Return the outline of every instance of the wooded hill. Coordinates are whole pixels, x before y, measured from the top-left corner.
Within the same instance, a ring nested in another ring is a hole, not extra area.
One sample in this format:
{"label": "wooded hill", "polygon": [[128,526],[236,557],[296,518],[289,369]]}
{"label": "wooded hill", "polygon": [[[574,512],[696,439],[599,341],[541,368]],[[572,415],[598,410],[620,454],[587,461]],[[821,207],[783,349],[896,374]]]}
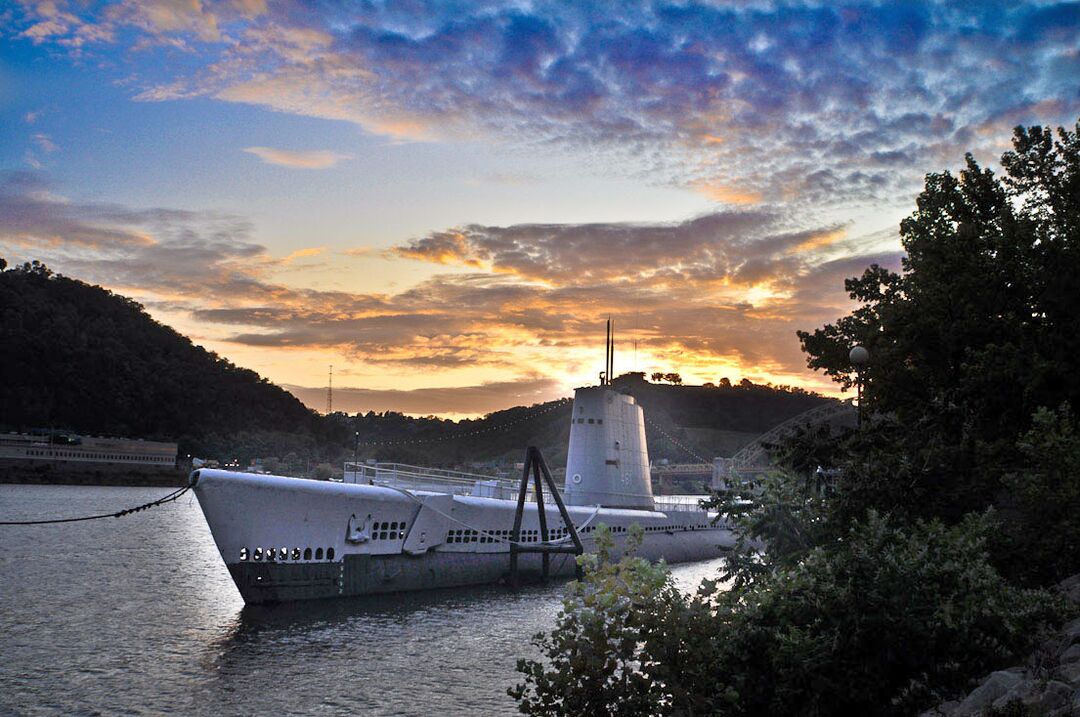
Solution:
{"label": "wooded hill", "polygon": [[[24,431],[42,429],[179,441],[181,454],[246,461],[254,457],[276,456],[283,471],[298,473],[320,462],[334,464],[351,457],[360,432],[358,457],[445,466],[520,460],[527,445],[539,445],[553,467],[565,463],[571,404],[563,400],[495,412],[481,419],[458,421],[411,417],[395,412],[321,416],[254,372],[236,366],[151,318],[137,302],[96,286],[55,274],[37,262],[0,271],[0,429]],[[648,383],[641,374],[629,374],[615,380],[615,387],[633,395],[645,409],[651,457],[686,463],[732,453],[770,427],[830,399],[804,392],[745,383],[735,386],[679,386]]]}
{"label": "wooded hill", "polygon": [[101,288],[55,274],[36,262],[0,272],[0,422],[6,430],[61,429],[82,433],[180,441],[190,447],[202,447],[216,435],[233,435],[248,431],[272,431],[319,438],[323,421],[295,397],[255,374],[195,345],[174,330],[151,319],[137,302]]}

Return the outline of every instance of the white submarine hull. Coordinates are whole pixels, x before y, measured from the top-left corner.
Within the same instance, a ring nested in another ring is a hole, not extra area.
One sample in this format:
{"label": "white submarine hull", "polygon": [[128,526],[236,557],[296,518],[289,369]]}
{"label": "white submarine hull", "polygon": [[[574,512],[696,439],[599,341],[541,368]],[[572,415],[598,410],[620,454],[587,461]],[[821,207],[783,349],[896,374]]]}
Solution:
{"label": "white submarine hull", "polygon": [[[441,489],[425,490],[400,484],[372,485],[379,474],[365,480],[366,466],[354,466],[341,483],[201,469],[192,473],[190,481],[220,552],[245,602],[254,603],[346,596],[482,584],[501,581],[510,575],[512,533],[518,504],[507,495],[492,497],[465,496]],[[631,396],[615,391],[606,380],[601,386],[577,388],[571,415],[566,480],[563,491],[568,517],[587,552],[596,551],[595,530],[602,523],[612,530],[616,558],[623,550],[632,525],[644,530],[638,556],[675,563],[719,558],[735,544],[735,535],[692,504],[658,511],[652,493],[643,411]],[[549,575],[575,575],[576,556],[566,552],[530,553],[527,548],[571,543],[570,531],[559,509],[549,500],[544,502],[548,536],[542,536],[537,502],[524,502],[515,577],[542,576],[544,557],[549,559]],[[608,367],[611,363],[611,332],[609,323]]]}
{"label": "white submarine hull", "polygon": [[[509,577],[511,537],[516,501],[365,485],[201,469],[189,478],[221,555],[243,599],[249,604],[430,589],[500,582]],[[713,524],[705,510],[655,511],[568,505],[568,512],[588,553],[595,550],[595,530],[601,523],[611,529],[618,555],[634,523],[645,531],[637,556],[674,563],[719,558],[735,544],[730,530]],[[536,504],[525,503],[520,541],[527,544],[541,541]],[[550,541],[570,540],[561,515],[554,505],[545,506]],[[518,575],[540,577],[543,556],[532,553],[518,554]],[[575,556],[568,554],[550,555],[550,574],[571,577],[575,572]]]}

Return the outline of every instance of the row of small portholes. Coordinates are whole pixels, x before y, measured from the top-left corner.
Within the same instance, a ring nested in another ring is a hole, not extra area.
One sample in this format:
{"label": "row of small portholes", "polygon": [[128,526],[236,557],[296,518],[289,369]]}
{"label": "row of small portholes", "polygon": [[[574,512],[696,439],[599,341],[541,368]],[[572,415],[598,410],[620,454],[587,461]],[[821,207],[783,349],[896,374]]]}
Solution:
{"label": "row of small portholes", "polygon": [[673,531],[678,530],[683,531],[690,530],[707,529],[709,526],[705,524],[697,524],[695,525],[690,525],[682,526],[684,525],[664,526],[649,526],[645,528],[646,532]]}
{"label": "row of small portholes", "polygon": [[[291,560],[295,561],[304,560],[324,560],[324,548],[315,548],[314,553],[310,547],[302,551],[298,548],[293,548],[290,552],[289,548],[282,547],[276,550],[271,547],[267,548],[257,547],[249,554],[248,548],[242,547],[239,554],[240,561],[264,561],[284,561]],[[333,547],[325,549],[325,560],[333,560],[335,552]]]}

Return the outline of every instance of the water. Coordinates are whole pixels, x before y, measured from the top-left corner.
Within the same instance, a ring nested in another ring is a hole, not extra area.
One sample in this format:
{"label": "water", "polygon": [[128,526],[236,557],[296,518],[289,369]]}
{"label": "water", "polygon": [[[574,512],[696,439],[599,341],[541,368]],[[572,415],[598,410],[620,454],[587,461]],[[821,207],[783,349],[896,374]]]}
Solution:
{"label": "water", "polygon": [[[245,608],[221,560],[196,501],[186,496],[173,504],[125,517],[62,525],[0,528],[0,714],[235,714],[496,715],[516,713],[516,704],[505,691],[518,682],[517,657],[537,657],[529,638],[552,626],[565,587],[558,583],[512,591],[499,586]],[[4,519],[27,519],[109,512],[157,498],[169,489],[0,485],[0,515]],[[675,579],[687,590],[718,571],[720,560],[674,567]]]}

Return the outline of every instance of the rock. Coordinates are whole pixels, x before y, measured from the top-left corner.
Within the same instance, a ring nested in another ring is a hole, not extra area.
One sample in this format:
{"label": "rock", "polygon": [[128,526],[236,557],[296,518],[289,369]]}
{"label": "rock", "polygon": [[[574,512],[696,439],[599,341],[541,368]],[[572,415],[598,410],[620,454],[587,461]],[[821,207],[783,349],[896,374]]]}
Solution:
{"label": "rock", "polygon": [[1066,664],[1080,661],[1080,644],[1074,644],[1064,651],[1060,656],[1059,660],[1061,664]]}
{"label": "rock", "polygon": [[1080,573],[1067,578],[1059,583],[1057,587],[1068,599],[1075,603],[1080,603]]}
{"label": "rock", "polygon": [[939,705],[924,712],[920,713],[919,717],[951,717],[961,702],[954,700],[950,700]]}
{"label": "rock", "polygon": [[1062,635],[1066,638],[1069,643],[1080,642],[1080,618],[1077,618],[1066,624],[1061,630]]}
{"label": "rock", "polygon": [[1073,688],[1069,685],[1059,681],[1052,681],[1045,683],[1033,681],[1025,681],[1010,692],[994,701],[993,706],[998,709],[1003,709],[1012,699],[1019,699],[1023,705],[1029,708],[1030,712],[1037,715],[1046,715],[1069,706],[1073,695]]}
{"label": "rock", "polygon": [[1080,662],[1073,662],[1060,665],[1056,671],[1060,679],[1075,686],[1080,686]]}
{"label": "rock", "polygon": [[973,690],[960,704],[953,714],[959,717],[966,717],[970,715],[978,715],[1001,698],[1011,694],[1024,680],[1024,676],[1020,671],[995,671],[978,687]]}
{"label": "rock", "polygon": [[947,717],[953,714],[958,708],[961,702],[957,700],[952,700],[942,703],[938,708],[940,714]]}

